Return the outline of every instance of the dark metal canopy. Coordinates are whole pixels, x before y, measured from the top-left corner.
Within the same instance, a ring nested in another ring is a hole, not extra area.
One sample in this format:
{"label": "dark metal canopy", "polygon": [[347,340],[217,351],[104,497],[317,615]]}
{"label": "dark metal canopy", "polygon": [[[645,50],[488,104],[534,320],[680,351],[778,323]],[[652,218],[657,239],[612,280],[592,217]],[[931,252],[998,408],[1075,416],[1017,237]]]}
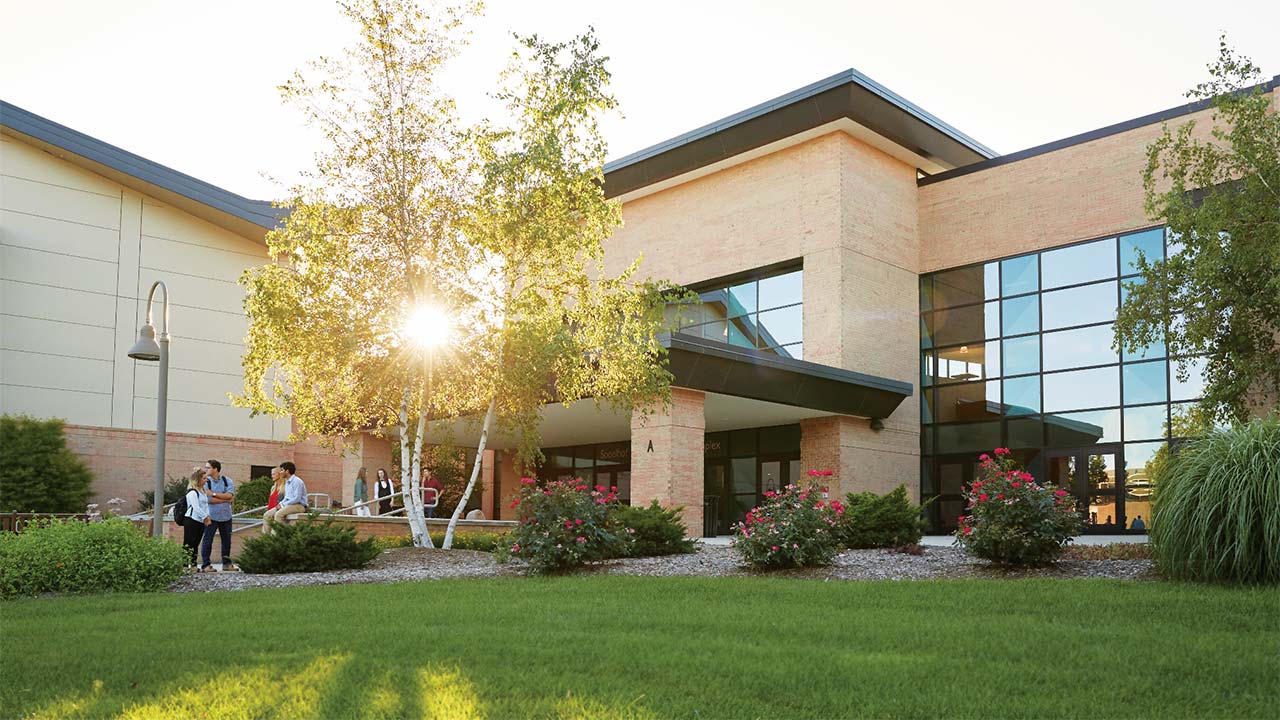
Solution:
{"label": "dark metal canopy", "polygon": [[604,165],[606,195],[615,197],[795,135],[842,118],[850,119],[909,151],[952,169],[994,157],[995,152],[856,70],[850,69]]}
{"label": "dark metal canopy", "polygon": [[670,370],[676,386],[839,414],[871,418],[887,418],[902,402],[913,394],[912,384],[780,356],[770,353],[676,333],[662,341],[669,351]]}

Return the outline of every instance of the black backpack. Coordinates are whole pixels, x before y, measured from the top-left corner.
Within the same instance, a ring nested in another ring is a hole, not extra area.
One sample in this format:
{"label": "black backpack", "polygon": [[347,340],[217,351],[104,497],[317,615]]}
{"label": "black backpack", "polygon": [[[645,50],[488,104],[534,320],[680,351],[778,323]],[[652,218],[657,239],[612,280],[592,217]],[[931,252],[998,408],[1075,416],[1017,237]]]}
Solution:
{"label": "black backpack", "polygon": [[175,503],[173,509],[173,520],[177,525],[182,526],[185,524],[186,515],[189,509],[186,494],[185,492]]}

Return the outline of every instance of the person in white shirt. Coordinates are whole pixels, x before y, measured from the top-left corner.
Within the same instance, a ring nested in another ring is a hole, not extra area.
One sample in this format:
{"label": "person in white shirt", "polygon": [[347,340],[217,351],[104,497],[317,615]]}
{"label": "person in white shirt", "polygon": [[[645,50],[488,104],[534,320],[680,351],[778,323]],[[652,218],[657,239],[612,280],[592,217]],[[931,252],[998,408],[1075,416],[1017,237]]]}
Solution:
{"label": "person in white shirt", "polygon": [[[190,476],[185,496],[187,508],[183,524],[183,546],[187,553],[189,565],[196,566],[197,550],[201,544],[206,526],[210,525],[208,496],[205,485],[206,475],[203,469],[195,468]],[[208,556],[204,558],[207,564]]]}
{"label": "person in white shirt", "polygon": [[286,476],[284,496],[280,501],[274,517],[274,521],[283,522],[291,515],[306,512],[308,503],[306,486],[303,480],[295,474],[296,470],[295,464],[290,461],[284,461],[279,466]]}

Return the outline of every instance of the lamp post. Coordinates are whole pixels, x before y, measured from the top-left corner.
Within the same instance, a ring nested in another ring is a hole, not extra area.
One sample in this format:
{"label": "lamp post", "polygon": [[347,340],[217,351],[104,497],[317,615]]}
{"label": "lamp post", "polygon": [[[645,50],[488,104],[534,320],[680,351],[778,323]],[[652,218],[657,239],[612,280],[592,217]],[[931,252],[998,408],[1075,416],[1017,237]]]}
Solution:
{"label": "lamp post", "polygon": [[[164,475],[167,417],[167,395],[169,360],[169,294],[166,285],[161,281],[155,281],[151,287],[148,295],[145,324],[140,328],[138,339],[127,354],[130,358],[159,363],[156,452],[154,473],[155,477],[155,492],[153,506],[153,536],[160,537],[163,531],[164,495]],[[152,306],[157,287],[163,291],[163,314],[161,330],[158,340],[152,321]]]}

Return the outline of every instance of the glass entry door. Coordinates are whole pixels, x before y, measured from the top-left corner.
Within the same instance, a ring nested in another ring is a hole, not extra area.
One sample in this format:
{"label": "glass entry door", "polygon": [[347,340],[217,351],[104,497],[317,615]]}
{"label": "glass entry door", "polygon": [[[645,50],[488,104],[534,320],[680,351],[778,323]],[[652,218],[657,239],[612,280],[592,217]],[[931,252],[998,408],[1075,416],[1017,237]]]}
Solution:
{"label": "glass entry door", "polygon": [[1049,483],[1068,491],[1076,499],[1076,505],[1086,524],[1086,532],[1103,534],[1120,533],[1128,526],[1125,513],[1124,474],[1121,465],[1121,450],[1117,444],[1069,450],[1048,450],[1046,456]]}

